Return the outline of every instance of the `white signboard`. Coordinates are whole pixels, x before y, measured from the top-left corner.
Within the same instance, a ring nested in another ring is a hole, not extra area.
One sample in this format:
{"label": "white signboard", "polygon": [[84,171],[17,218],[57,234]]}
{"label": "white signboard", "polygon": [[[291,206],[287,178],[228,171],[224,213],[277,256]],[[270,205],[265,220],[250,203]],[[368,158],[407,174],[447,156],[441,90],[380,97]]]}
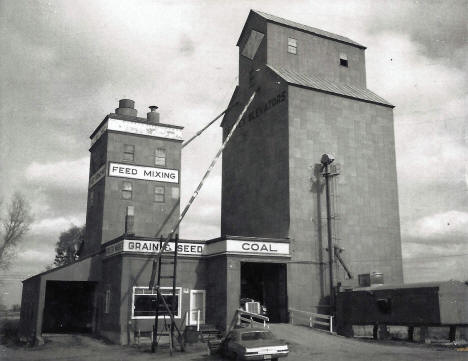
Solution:
{"label": "white signboard", "polygon": [[289,243],[270,242],[256,241],[232,240],[228,239],[226,242],[226,253],[241,253],[258,254],[272,256],[289,256]]}
{"label": "white signboard", "polygon": [[175,183],[179,183],[179,174],[178,170],[158,168],[125,164],[110,162],[109,165],[109,176],[146,180],[162,182]]}
{"label": "white signboard", "polygon": [[91,188],[97,183],[104,177],[106,172],[106,167],[104,163],[90,178],[89,181],[89,188]]}
{"label": "white signboard", "polygon": [[[198,257],[222,254],[246,254],[260,256],[289,256],[289,243],[283,242],[277,242],[233,240],[228,239],[206,244],[183,242],[178,243],[178,254],[182,256],[194,256]],[[153,255],[159,252],[160,245],[159,241],[139,240],[133,240],[126,239],[106,247],[106,256],[110,256],[115,254],[124,252],[129,253],[140,253]],[[171,242],[165,247],[165,252],[173,252],[175,244]]]}
{"label": "white signboard", "polygon": [[[123,251],[126,252],[151,253],[155,255],[158,251],[159,253],[160,245],[159,241],[132,240],[125,239],[123,245]],[[200,244],[179,242],[178,245],[178,254],[182,255],[201,256],[206,246],[205,244]],[[172,241],[166,245],[164,252],[173,252],[175,245]]]}
{"label": "white signboard", "polygon": [[98,132],[92,137],[91,142],[92,146],[102,135],[106,130],[111,130],[135,134],[150,136],[169,139],[178,140],[182,140],[182,129],[170,127],[162,125],[135,122],[118,119],[109,118],[106,123],[102,125]]}

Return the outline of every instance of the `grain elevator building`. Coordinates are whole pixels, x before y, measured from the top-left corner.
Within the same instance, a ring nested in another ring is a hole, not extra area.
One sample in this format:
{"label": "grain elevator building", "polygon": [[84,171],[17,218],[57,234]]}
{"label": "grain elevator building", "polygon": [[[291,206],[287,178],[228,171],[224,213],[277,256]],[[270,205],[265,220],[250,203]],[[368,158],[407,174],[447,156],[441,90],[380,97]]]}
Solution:
{"label": "grain elevator building", "polygon": [[[403,282],[402,271],[392,105],[366,88],[365,47],[347,38],[256,11],[251,11],[239,38],[239,81],[231,100],[232,108],[225,116],[221,124],[225,138],[253,91],[257,94],[223,153],[221,223],[221,237],[209,240],[179,240],[177,273],[176,318],[194,324],[193,310],[201,310],[201,321],[225,330],[242,298],[253,298],[266,306],[272,322],[287,322],[289,308],[325,313],[329,312],[326,215],[322,172],[320,168],[321,154],[332,153],[337,158],[332,185],[333,236],[334,250],[354,274],[383,273],[386,282]],[[80,260],[68,266],[43,273],[24,281],[20,332],[26,337],[39,336],[43,332],[87,331],[99,334],[117,343],[133,343],[136,334],[151,331],[155,296],[148,286],[153,256],[158,250],[159,236],[168,234],[179,214],[182,127],[160,122],[155,107],[145,119],[137,117],[133,101],[124,98],[114,113],[109,114],[91,135],[91,154],[85,241]],[[346,278],[342,263],[336,262],[334,285],[357,283]],[[65,318],[71,309],[81,317]]]}

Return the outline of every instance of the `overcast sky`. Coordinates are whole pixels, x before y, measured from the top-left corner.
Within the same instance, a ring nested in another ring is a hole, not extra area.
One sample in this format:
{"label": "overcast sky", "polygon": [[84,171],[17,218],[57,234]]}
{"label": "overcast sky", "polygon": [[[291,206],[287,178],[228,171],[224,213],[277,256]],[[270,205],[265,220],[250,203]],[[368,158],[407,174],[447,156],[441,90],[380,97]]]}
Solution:
{"label": "overcast sky", "polygon": [[[366,55],[368,88],[395,104],[396,148],[405,282],[468,278],[468,225],[467,32],[467,1],[185,1],[0,1],[0,36],[2,48],[0,75],[0,196],[6,201],[16,189],[23,192],[31,203],[35,218],[30,232],[20,247],[14,265],[7,271],[0,271],[0,280],[4,285],[3,298],[6,303],[19,303],[22,279],[42,271],[53,262],[55,244],[59,234],[73,224],[84,225],[89,165],[89,136],[106,114],[113,112],[121,98],[134,99],[140,116],[145,116],[149,105],[158,104],[162,122],[185,126],[184,134],[187,139],[226,107],[237,81],[238,53],[236,42],[251,8],[345,36],[367,46]],[[219,164],[181,226],[181,236],[187,238],[210,238],[219,236],[221,179]],[[209,164],[221,141],[221,129],[216,125],[183,151],[182,206],[186,202]]]}

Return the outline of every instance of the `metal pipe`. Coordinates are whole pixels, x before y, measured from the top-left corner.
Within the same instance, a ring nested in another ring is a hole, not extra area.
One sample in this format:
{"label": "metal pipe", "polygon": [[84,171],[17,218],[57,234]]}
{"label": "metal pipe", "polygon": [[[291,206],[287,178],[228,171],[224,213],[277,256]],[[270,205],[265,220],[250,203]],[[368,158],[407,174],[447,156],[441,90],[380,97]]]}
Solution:
{"label": "metal pipe", "polygon": [[200,135],[210,126],[217,120],[227,112],[235,106],[239,104],[239,102],[236,102],[227,108],[217,116],[204,127],[188,140],[182,144],[182,148],[183,148],[193,141],[194,139]]}
{"label": "metal pipe", "polygon": [[333,262],[334,248],[332,244],[332,232],[331,215],[330,192],[329,180],[330,176],[329,169],[329,165],[325,163],[325,173],[324,173],[326,189],[326,199],[327,221],[327,227],[328,249],[329,267],[330,299],[331,313],[333,313],[335,305],[334,288]]}

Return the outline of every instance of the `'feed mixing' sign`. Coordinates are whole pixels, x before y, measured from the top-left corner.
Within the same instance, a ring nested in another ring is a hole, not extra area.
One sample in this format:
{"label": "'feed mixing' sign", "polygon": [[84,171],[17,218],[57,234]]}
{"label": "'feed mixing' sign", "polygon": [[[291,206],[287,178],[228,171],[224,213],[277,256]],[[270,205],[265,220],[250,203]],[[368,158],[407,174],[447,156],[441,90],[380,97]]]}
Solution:
{"label": "'feed mixing' sign", "polygon": [[179,177],[178,170],[158,168],[134,165],[117,163],[109,162],[109,176],[146,180],[162,182],[175,183],[179,183]]}

